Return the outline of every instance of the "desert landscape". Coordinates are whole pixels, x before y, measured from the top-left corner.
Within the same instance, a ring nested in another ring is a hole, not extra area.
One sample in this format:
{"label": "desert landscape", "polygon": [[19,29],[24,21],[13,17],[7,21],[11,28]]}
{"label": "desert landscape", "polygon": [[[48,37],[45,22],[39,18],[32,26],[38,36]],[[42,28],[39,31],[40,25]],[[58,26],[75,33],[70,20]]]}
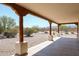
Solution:
{"label": "desert landscape", "polygon": [[[0,39],[0,56],[8,56],[16,54],[15,53],[15,43],[19,40],[18,36],[18,34],[16,38],[12,38]],[[49,37],[48,36],[49,34],[48,33],[40,32],[38,33],[33,33],[31,37],[24,37],[24,41],[27,41],[28,43],[28,48],[32,47],[39,44],[44,42],[48,40]],[[76,34],[66,34],[62,35],[59,36],[63,37],[69,37],[74,38],[75,37],[76,39]],[[57,34],[53,36],[54,38],[58,36],[56,36]]]}

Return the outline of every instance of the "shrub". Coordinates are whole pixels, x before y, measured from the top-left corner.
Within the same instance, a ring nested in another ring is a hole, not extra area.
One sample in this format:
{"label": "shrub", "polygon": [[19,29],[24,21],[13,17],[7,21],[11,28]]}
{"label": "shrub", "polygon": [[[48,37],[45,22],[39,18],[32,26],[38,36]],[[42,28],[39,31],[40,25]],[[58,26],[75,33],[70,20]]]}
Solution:
{"label": "shrub", "polygon": [[12,32],[8,33],[10,32],[4,32],[4,36],[6,36],[8,38],[14,38],[16,35],[16,33],[10,33]]}
{"label": "shrub", "polygon": [[65,32],[65,34],[70,34],[67,32]]}
{"label": "shrub", "polygon": [[36,33],[40,30],[39,29],[35,27],[31,27],[33,28],[25,28],[24,30],[24,34],[27,36],[31,36],[31,34]]}
{"label": "shrub", "polygon": [[71,32],[71,34],[74,34],[74,32]]}

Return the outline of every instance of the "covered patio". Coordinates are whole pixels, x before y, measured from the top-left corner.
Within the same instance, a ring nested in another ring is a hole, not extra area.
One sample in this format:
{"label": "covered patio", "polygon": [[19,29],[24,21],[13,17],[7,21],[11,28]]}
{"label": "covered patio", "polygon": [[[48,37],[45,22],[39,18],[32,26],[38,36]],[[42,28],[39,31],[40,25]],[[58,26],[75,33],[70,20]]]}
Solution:
{"label": "covered patio", "polygon": [[[34,47],[30,48],[29,47],[29,52],[28,56],[79,56],[79,48],[78,44],[79,46],[79,42],[76,38],[72,38],[60,37],[61,38],[56,38],[54,39],[58,39],[52,42],[53,41],[47,41]],[[41,46],[42,46],[42,47],[41,48]],[[34,50],[31,50],[32,49]]]}
{"label": "covered patio", "polygon": [[[51,4],[47,3],[4,3],[4,5],[11,7],[14,12],[19,16],[19,42],[16,42],[16,46],[15,48],[16,50],[15,55],[21,55],[19,56],[25,55],[29,55],[29,51],[32,51],[33,49],[33,48],[28,51],[28,42],[26,42],[24,41],[23,32],[23,17],[28,14],[30,13],[31,14],[42,18],[48,21],[49,25],[49,36],[48,34],[49,38],[49,42],[47,42],[44,44],[43,44],[39,46],[38,46],[36,47],[40,49],[41,48],[41,50],[40,50],[33,54],[33,56],[54,56],[52,55],[56,56],[59,55],[57,56],[62,55],[60,56],[65,55],[77,55],[75,56],[79,55],[79,45],[78,47],[79,41],[78,43],[79,39],[79,19],[78,21],[79,13],[79,4],[70,4],[72,3],[68,4],[69,3],[64,4],[58,3],[60,4],[54,3],[49,3]],[[76,38],[72,37],[71,38],[61,37],[57,39],[59,40],[53,40],[56,38],[53,38],[52,31],[52,23],[54,23],[58,24],[58,34],[60,30],[60,25],[65,24],[76,24],[77,26],[77,36]],[[45,46],[44,46],[45,44],[49,44]],[[40,46],[42,46],[42,48],[41,47]]]}

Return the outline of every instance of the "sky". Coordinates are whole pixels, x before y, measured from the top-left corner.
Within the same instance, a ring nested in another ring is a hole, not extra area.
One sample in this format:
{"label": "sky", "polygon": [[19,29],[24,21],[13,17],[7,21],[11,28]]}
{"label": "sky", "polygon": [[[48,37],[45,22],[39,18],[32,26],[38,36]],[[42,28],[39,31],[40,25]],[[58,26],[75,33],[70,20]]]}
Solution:
{"label": "sky", "polygon": [[[23,17],[23,26],[26,27],[38,26],[39,27],[48,27],[49,25],[48,21],[46,21],[46,20],[33,15],[29,14]],[[9,7],[2,4],[0,4],[0,17],[5,15],[6,16],[13,18],[16,23],[16,25],[19,25],[19,16]],[[68,25],[66,26],[74,27],[76,25],[74,25],[70,24],[72,25]],[[57,24],[53,23],[52,22],[52,26],[57,26]]]}

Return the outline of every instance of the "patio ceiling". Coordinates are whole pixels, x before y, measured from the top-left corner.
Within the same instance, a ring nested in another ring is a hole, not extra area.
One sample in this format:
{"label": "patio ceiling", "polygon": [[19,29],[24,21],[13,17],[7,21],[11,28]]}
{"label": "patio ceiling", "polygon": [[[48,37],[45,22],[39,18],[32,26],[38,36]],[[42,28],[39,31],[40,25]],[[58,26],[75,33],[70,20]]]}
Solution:
{"label": "patio ceiling", "polygon": [[79,4],[77,3],[16,3],[19,5],[34,12],[48,18],[49,19],[56,22],[57,23],[77,23],[78,22],[79,12]]}

